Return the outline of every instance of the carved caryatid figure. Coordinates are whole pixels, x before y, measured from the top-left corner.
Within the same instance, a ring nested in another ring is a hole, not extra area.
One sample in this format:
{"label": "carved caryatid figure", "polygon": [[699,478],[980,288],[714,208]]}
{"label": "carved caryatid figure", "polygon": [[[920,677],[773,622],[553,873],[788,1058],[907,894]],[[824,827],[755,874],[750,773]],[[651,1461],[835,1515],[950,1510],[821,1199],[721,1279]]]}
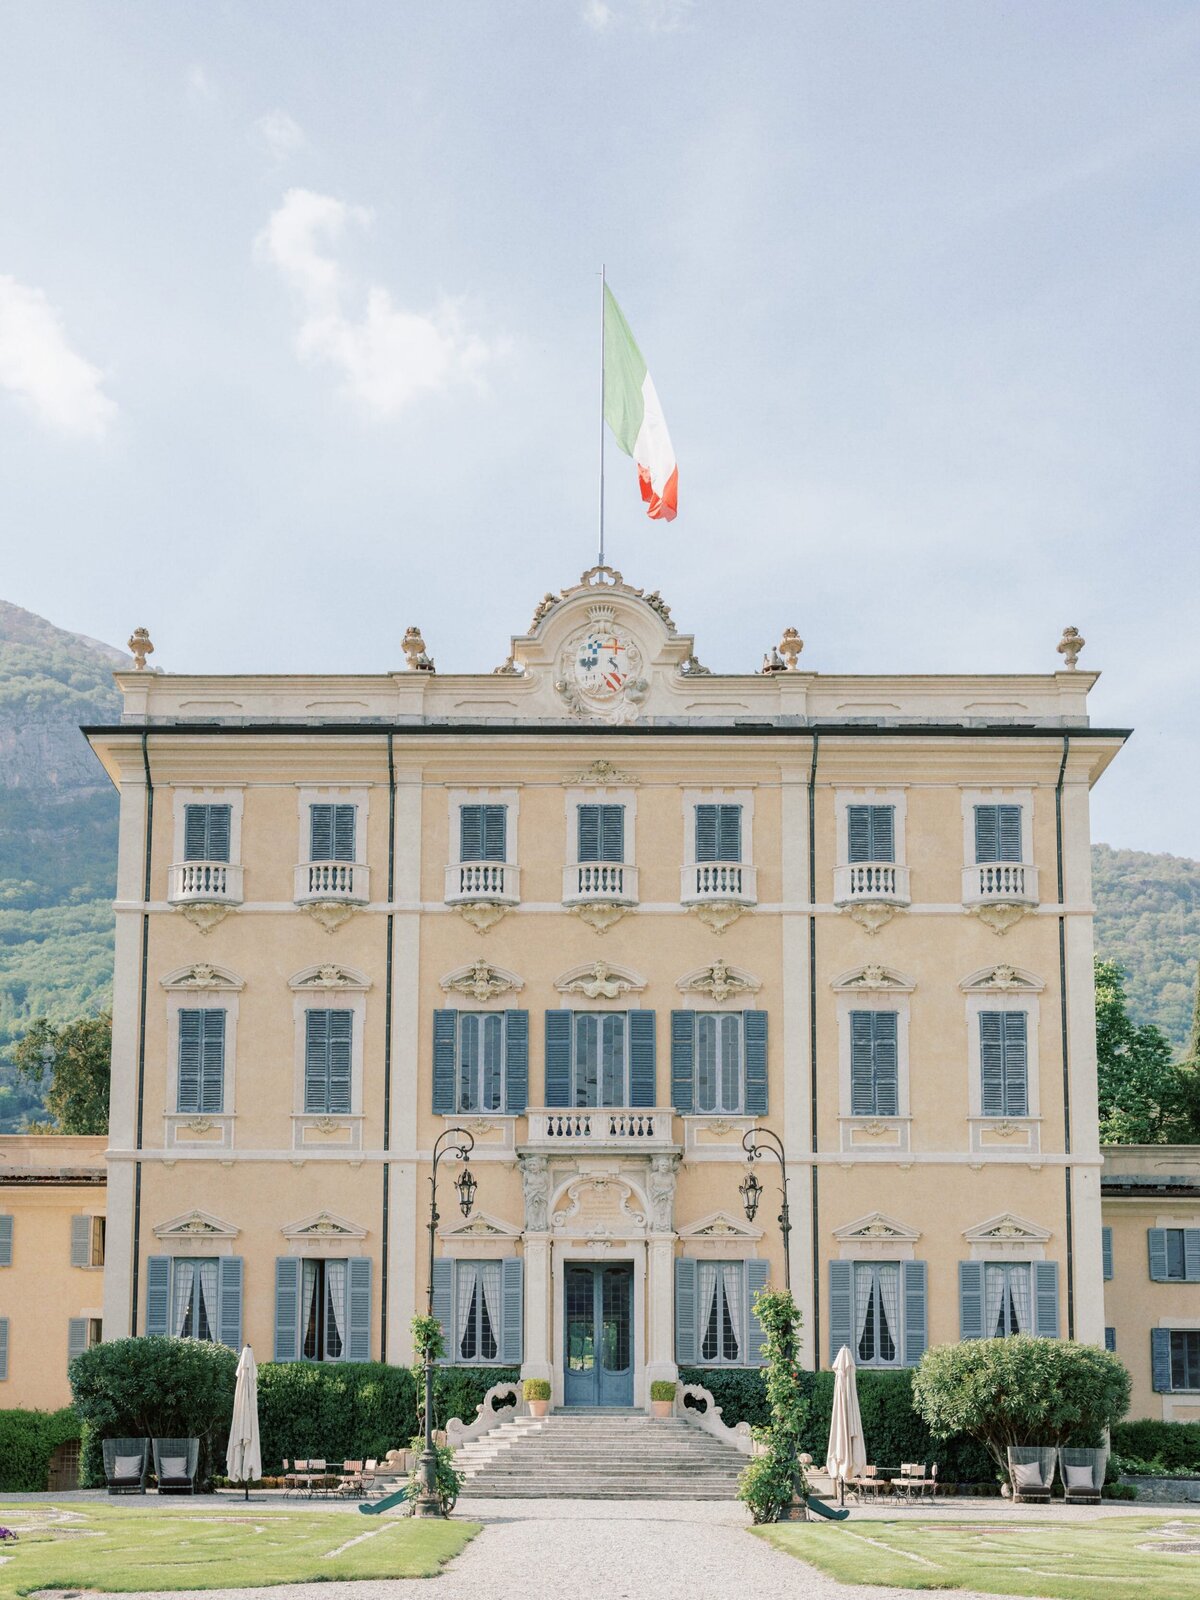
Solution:
{"label": "carved caryatid figure", "polygon": [[649,1183],[649,1192],[652,1229],[657,1232],[673,1232],[673,1212],[676,1184],[676,1158],[669,1154],[657,1154],[651,1157],[651,1169]]}
{"label": "carved caryatid figure", "polygon": [[549,1165],[546,1157],[541,1155],[522,1156],[520,1161],[525,1210],[525,1232],[530,1233],[548,1232],[549,1224],[548,1208],[550,1184]]}

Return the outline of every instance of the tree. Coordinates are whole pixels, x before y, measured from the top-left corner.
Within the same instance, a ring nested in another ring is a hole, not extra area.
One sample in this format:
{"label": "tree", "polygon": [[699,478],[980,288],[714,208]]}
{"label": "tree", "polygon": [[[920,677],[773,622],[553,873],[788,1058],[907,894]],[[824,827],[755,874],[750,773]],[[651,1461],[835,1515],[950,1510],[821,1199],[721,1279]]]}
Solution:
{"label": "tree", "polygon": [[1098,1092],[1101,1142],[1107,1144],[1162,1143],[1178,1135],[1180,1122],[1186,1117],[1181,1100],[1183,1088],[1168,1039],[1155,1024],[1135,1025],[1129,1017],[1122,969],[1115,961],[1095,960],[1095,993],[1097,1040]]}
{"label": "tree", "polygon": [[81,1018],[59,1026],[44,1017],[38,1018],[13,1050],[12,1059],[18,1075],[39,1087],[47,1076],[50,1081],[45,1101],[53,1120],[54,1133],[102,1135],[107,1132],[111,1060],[112,1014],[106,1011],[97,1016]]}
{"label": "tree", "polygon": [[1119,1357],[1100,1348],[1061,1340],[1018,1335],[935,1347],[925,1351],[913,1381],[913,1406],[935,1436],[943,1439],[962,1431],[984,1444],[1002,1470],[1006,1470],[1008,1445],[1098,1444],[1104,1432],[1126,1413],[1130,1399],[1130,1376]]}
{"label": "tree", "polygon": [[761,1349],[766,1359],[766,1391],[772,1419],[769,1426],[754,1430],[756,1441],[765,1447],[739,1475],[738,1498],[748,1504],[754,1524],[777,1521],[792,1504],[796,1495],[804,1496],[807,1488],[803,1468],[799,1461],[806,1408],[798,1361],[799,1312],[790,1293],[767,1288],[756,1293],[753,1310],[766,1337]]}

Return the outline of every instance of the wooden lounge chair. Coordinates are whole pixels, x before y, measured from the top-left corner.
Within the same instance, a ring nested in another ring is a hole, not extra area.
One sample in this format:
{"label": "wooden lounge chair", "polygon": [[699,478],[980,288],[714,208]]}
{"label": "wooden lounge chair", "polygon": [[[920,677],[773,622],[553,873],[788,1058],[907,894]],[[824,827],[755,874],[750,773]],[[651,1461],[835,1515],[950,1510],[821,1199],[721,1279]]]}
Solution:
{"label": "wooden lounge chair", "polygon": [[347,1460],[343,1462],[341,1475],[335,1492],[343,1496],[361,1498],[363,1493],[363,1476],[364,1464],[362,1460]]}
{"label": "wooden lounge chair", "polygon": [[1058,1450],[1059,1475],[1064,1489],[1064,1500],[1070,1504],[1100,1504],[1106,1466],[1106,1452],[1101,1448],[1063,1447]]}
{"label": "wooden lounge chair", "polygon": [[132,1493],[144,1494],[149,1456],[149,1441],[145,1439],[118,1438],[102,1440],[102,1448],[107,1489],[109,1494]]}
{"label": "wooden lounge chair", "polygon": [[1052,1446],[1009,1446],[1007,1451],[1009,1478],[1014,1503],[1048,1503],[1050,1499],[1058,1451]]}
{"label": "wooden lounge chair", "polygon": [[888,1482],[878,1476],[878,1469],[876,1465],[865,1465],[857,1477],[845,1480],[845,1491],[853,1496],[857,1502],[861,1503],[868,1498],[875,1499],[889,1487]]}
{"label": "wooden lounge chair", "polygon": [[937,1463],[933,1464],[930,1470],[924,1462],[907,1462],[901,1464],[899,1476],[892,1480],[892,1490],[898,1497],[910,1501],[915,1501],[927,1498],[932,1501],[935,1497],[937,1484]]}
{"label": "wooden lounge chair", "polygon": [[153,1439],[154,1469],[160,1494],[194,1494],[198,1463],[199,1438]]}
{"label": "wooden lounge chair", "polygon": [[326,1458],[310,1458],[307,1464],[307,1493],[311,1497],[317,1494],[327,1495],[329,1491],[326,1481],[328,1471]]}

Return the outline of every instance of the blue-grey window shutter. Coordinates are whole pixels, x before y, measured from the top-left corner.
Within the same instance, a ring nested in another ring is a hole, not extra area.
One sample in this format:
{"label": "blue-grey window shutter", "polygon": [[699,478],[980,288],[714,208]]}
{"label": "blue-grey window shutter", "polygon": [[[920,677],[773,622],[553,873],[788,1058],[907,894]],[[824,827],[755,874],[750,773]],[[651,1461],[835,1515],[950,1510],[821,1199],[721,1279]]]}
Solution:
{"label": "blue-grey window shutter", "polygon": [[350,1114],[352,1107],[352,1069],[353,1013],[347,1009],[330,1011],[329,1039],[328,1096],[326,1110],[332,1114]]}
{"label": "blue-grey window shutter", "polygon": [[873,1013],[865,1011],[852,1011],[850,1015],[851,1045],[851,1115],[875,1115],[874,1072],[874,1036]]}
{"label": "blue-grey window shutter", "polygon": [[578,859],[580,863],[591,863],[601,860],[601,806],[593,804],[579,805],[577,814],[578,820]]}
{"label": "blue-grey window shutter", "polygon": [[959,1262],[960,1318],[960,1339],[983,1338],[984,1329],[984,1263],[976,1261]]}
{"label": "blue-grey window shutter", "polygon": [[278,1362],[299,1360],[299,1341],[301,1274],[302,1263],[299,1257],[276,1258],[275,1290],[274,1345],[273,1359]]}
{"label": "blue-grey window shutter", "polygon": [[1161,1228],[1150,1228],[1148,1232],[1149,1266],[1149,1274],[1152,1281],[1167,1281],[1167,1259],[1166,1230]]}
{"label": "blue-grey window shutter", "polygon": [[975,827],[975,858],[977,863],[992,862],[998,860],[998,808],[993,805],[976,805],[974,809]]}
{"label": "blue-grey window shutter", "polygon": [[768,1015],[766,1011],[749,1010],[742,1013],[745,1081],[744,1088],[744,1107],[747,1115],[766,1115],[768,1108],[768,1080],[767,1065]]}
{"label": "blue-grey window shutter", "polygon": [[432,1314],[441,1326],[446,1362],[452,1362],[457,1358],[454,1346],[453,1293],[453,1260],[446,1258],[437,1258],[433,1263],[432,1286]]}
{"label": "blue-grey window shutter", "polygon": [[334,805],[322,803],[310,805],[310,861],[327,861],[333,859],[334,845]]}
{"label": "blue-grey window shutter", "polygon": [[1113,1264],[1113,1231],[1111,1226],[1103,1226],[1102,1231],[1102,1244],[1103,1276],[1104,1280],[1112,1280],[1114,1271]]}
{"label": "blue-grey window shutter", "polygon": [[0,1381],[6,1380],[8,1376],[8,1360],[9,1322],[8,1318],[0,1318]]}
{"label": "blue-grey window shutter", "polygon": [[630,1089],[630,1106],[634,1108],[654,1108],[656,1104],[656,1013],[652,1010],[634,1010],[629,1013]]}
{"label": "blue-grey window shutter", "polygon": [[231,807],[227,804],[215,804],[207,807],[207,861],[228,862],[230,858],[231,820]]}
{"label": "blue-grey window shutter", "polygon": [[14,1220],[12,1214],[0,1214],[0,1267],[12,1266],[13,1257],[13,1236]]}
{"label": "blue-grey window shutter", "polygon": [[70,1244],[70,1263],[72,1267],[91,1267],[91,1246],[92,1220],[90,1216],[73,1215],[70,1220],[71,1235]]}
{"label": "blue-grey window shutter", "polygon": [[678,1010],[671,1013],[671,1091],[673,1108],[680,1114],[691,1114],[694,1106],[695,1027],[695,1012],[691,1010]]}
{"label": "blue-grey window shutter", "polygon": [[491,804],[484,807],[483,830],[484,859],[496,862],[503,862],[507,859],[506,822],[507,806]]}
{"label": "blue-grey window shutter", "polygon": [[169,1332],[171,1275],[171,1258],[166,1256],[148,1256],[146,1263],[145,1335],[150,1336],[167,1336]]}
{"label": "blue-grey window shutter", "polygon": [[741,805],[723,805],[718,808],[718,860],[730,862],[740,862],[742,854],[741,835]]}
{"label": "blue-grey window shutter", "polygon": [[624,859],[624,805],[608,804],[600,807],[600,860],[612,863],[622,863]]}
{"label": "blue-grey window shutter", "polygon": [[676,1360],[679,1365],[694,1364],[697,1359],[698,1343],[697,1334],[696,1263],[694,1259],[680,1257],[675,1260],[675,1338]]}
{"label": "blue-grey window shutter", "polygon": [[88,1329],[88,1318],[69,1318],[68,1323],[68,1363],[84,1353],[87,1347]]}
{"label": "blue-grey window shutter", "polygon": [[1008,1116],[1024,1116],[1028,1114],[1027,1019],[1027,1012],[1004,1012],[1004,1114]]}
{"label": "blue-grey window shutter", "polygon": [[1200,1281],[1200,1229],[1185,1229],[1184,1235],[1185,1281],[1192,1282]]}
{"label": "blue-grey window shutter", "polygon": [[1002,805],[997,808],[998,812],[998,827],[999,859],[1008,862],[1018,862],[1022,861],[1021,824],[1021,807],[1016,805]]}
{"label": "blue-grey window shutter", "polygon": [[201,1022],[201,1041],[199,1111],[206,1115],[220,1114],[223,1110],[223,1099],[226,1013],[224,1009],[209,1009],[198,1012]]}
{"label": "blue-grey window shutter", "polygon": [[872,860],[879,862],[892,862],[895,857],[894,832],[894,807],[890,805],[871,806],[872,838]]}
{"label": "blue-grey window shutter", "polygon": [[545,1019],[544,1104],[549,1108],[568,1108],[571,1104],[571,1057],[573,1013],[569,1010],[546,1010]]}
{"label": "blue-grey window shutter", "polygon": [[745,1261],[746,1344],[745,1365],[763,1367],[767,1361],[762,1349],[766,1337],[760,1321],[754,1309],[755,1296],[766,1287],[770,1264],[764,1259],[752,1258]]}
{"label": "blue-grey window shutter", "polygon": [[717,806],[709,804],[702,804],[695,807],[695,830],[696,860],[697,864],[717,860],[718,836]]}
{"label": "blue-grey window shutter", "polygon": [[346,1360],[360,1362],[370,1361],[371,1356],[371,1317],[372,1263],[370,1257],[350,1257],[347,1261],[347,1337],[345,1345]]}
{"label": "blue-grey window shutter", "polygon": [[239,1256],[223,1256],[218,1259],[218,1308],[217,1331],[219,1341],[233,1350],[240,1350],[242,1345],[243,1295],[243,1258]]}
{"label": "blue-grey window shutter", "polygon": [[1116,1349],[1116,1334],[1115,1327],[1111,1326],[1106,1326],[1104,1332],[1104,1347],[1106,1351],[1115,1353]]}
{"label": "blue-grey window shutter", "polygon": [[1057,1338],[1059,1331],[1058,1298],[1058,1263],[1053,1261],[1033,1262],[1035,1329],[1037,1337]]}
{"label": "blue-grey window shutter", "polygon": [[465,862],[483,859],[483,807],[479,805],[462,805],[459,814],[460,840],[460,861]]}
{"label": "blue-grey window shutter", "polygon": [[829,1333],[830,1365],[834,1362],[840,1349],[847,1345],[854,1354],[853,1296],[853,1263],[845,1261],[830,1261],[829,1266]]}
{"label": "blue-grey window shutter", "polygon": [[1172,1388],[1170,1329],[1154,1328],[1151,1332],[1152,1387],[1155,1392],[1170,1393]]}
{"label": "blue-grey window shutter", "polygon": [[505,1011],[504,1034],[505,1111],[510,1114],[524,1114],[528,1104],[528,1061],[529,1019],[527,1010],[513,1009]]}
{"label": "blue-grey window shutter", "polygon": [[902,1285],[904,1305],[904,1361],[907,1366],[916,1366],[919,1362],[928,1344],[927,1311],[927,1264],[919,1261],[902,1262]]}
{"label": "blue-grey window shutter", "polygon": [[847,810],[849,862],[852,863],[871,861],[871,807],[864,805],[849,806]]}
{"label": "blue-grey window shutter", "polygon": [[894,1116],[898,1114],[898,1014],[893,1011],[872,1012],[874,1061],[873,1066],[875,1114],[879,1116]]}
{"label": "blue-grey window shutter", "polygon": [[178,1014],[179,1042],[178,1046],[177,1111],[181,1113],[199,1113],[201,1108],[203,1033],[203,1011],[196,1008],[184,1008]]}
{"label": "blue-grey window shutter", "polygon": [[996,1011],[982,1011],[979,1016],[981,1063],[981,1111],[984,1116],[999,1116],[1004,1114],[1005,1101],[1004,1048],[1004,1013]]}
{"label": "blue-grey window shutter", "polygon": [[433,1110],[435,1114],[454,1114],[456,1101],[455,1095],[457,1055],[457,1009],[440,1007],[433,1012]]}
{"label": "blue-grey window shutter", "polygon": [[304,1104],[304,1110],[309,1113],[323,1113],[328,1110],[326,1100],[328,1081],[329,1021],[331,1013],[324,1009],[308,1009],[306,1013]]}
{"label": "blue-grey window shutter", "polygon": [[500,1361],[506,1364],[519,1365],[523,1358],[523,1260],[518,1257],[509,1257],[502,1260],[502,1307],[500,1349]]}
{"label": "blue-grey window shutter", "polygon": [[190,804],[185,806],[184,847],[184,857],[186,861],[196,861],[208,859],[207,852],[208,845],[207,806],[200,804]]}
{"label": "blue-grey window shutter", "polygon": [[349,804],[341,804],[333,807],[334,841],[334,860],[353,862],[356,858],[356,806]]}

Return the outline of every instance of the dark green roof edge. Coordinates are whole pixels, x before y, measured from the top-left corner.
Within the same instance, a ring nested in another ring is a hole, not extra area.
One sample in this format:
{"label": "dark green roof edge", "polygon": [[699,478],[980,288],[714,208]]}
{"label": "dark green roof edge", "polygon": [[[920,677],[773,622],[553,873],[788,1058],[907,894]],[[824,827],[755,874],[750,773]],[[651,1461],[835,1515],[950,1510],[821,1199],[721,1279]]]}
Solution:
{"label": "dark green roof edge", "polygon": [[83,725],[80,730],[85,737],[163,733],[211,736],[226,734],[284,735],[297,733],[336,736],[371,734],[454,736],[462,735],[503,737],[532,733],[552,737],[615,737],[646,736],[705,737],[714,735],[809,737],[813,736],[855,736],[976,738],[980,737],[1069,739],[1130,739],[1134,729],[1065,726],[925,724],[881,725],[860,723],[776,725],[767,722],[723,723],[699,727],[673,723],[640,725],[505,723],[438,722],[434,724],[379,721],[357,723],[287,722],[253,723],[165,722]]}

